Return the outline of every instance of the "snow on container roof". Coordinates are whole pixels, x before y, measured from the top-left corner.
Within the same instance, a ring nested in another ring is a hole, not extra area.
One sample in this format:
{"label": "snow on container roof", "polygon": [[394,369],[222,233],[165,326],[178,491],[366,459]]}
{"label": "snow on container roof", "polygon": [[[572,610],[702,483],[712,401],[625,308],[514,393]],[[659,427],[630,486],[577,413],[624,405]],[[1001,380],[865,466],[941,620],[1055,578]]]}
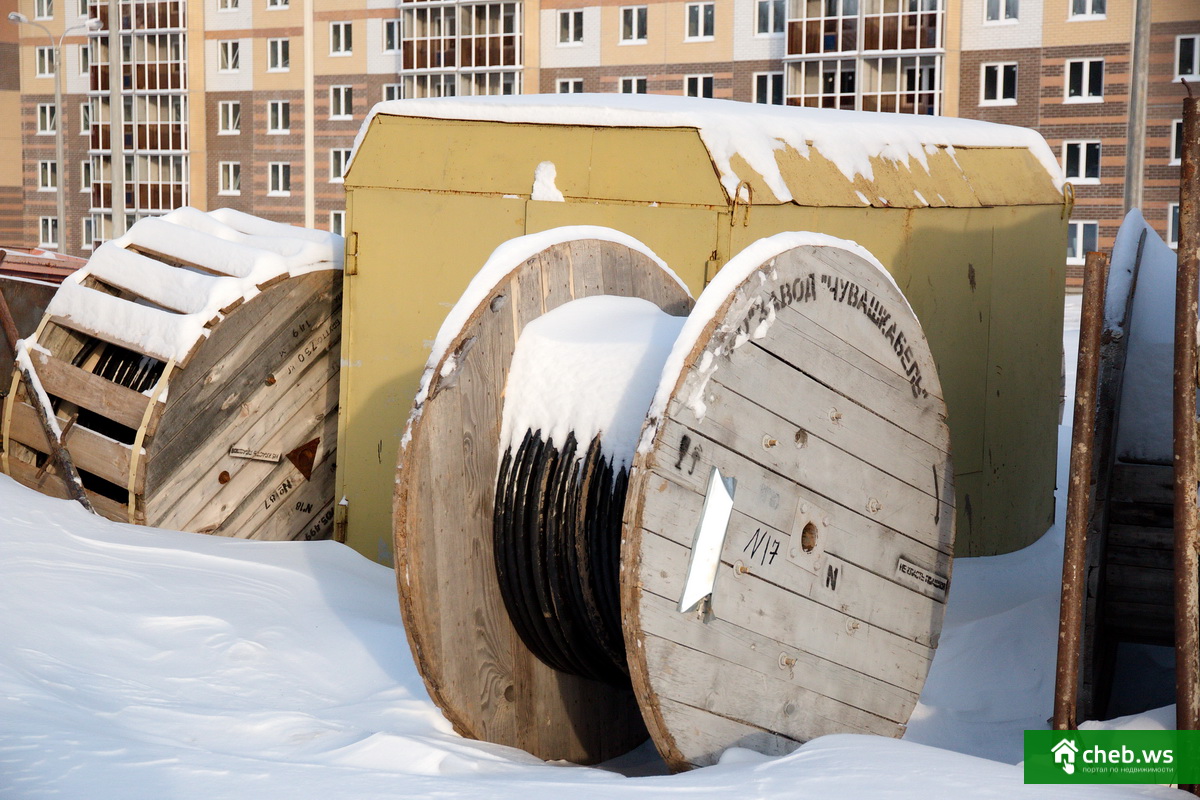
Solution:
{"label": "snow on container roof", "polygon": [[[1064,180],[1056,158],[1040,134],[1030,129],[973,120],[905,114],[762,105],[723,100],[655,95],[611,94],[532,95],[413,99],[382,102],[373,107],[356,136],[353,154],[357,154],[376,115],[454,120],[577,126],[696,129],[718,172],[721,185],[730,198],[739,192],[739,184],[760,179],[780,203],[796,200],[797,177],[781,166],[780,151],[792,150],[809,160],[813,151],[831,162],[849,182],[876,182],[876,168],[887,163],[915,172],[914,162],[930,174],[930,157],[943,152],[957,163],[956,148],[1025,149],[1042,168],[1055,190],[1061,192]],[[881,205],[952,205],[926,199],[920,192],[912,191],[913,197],[898,197]]]}
{"label": "snow on container roof", "polygon": [[[162,216],[140,219],[124,236],[101,245],[83,267],[67,278],[51,301],[46,312],[66,326],[166,361],[184,362],[197,343],[223,318],[223,311],[255,296],[268,283],[318,270],[342,268],[344,244],[340,235],[278,223],[229,209],[221,209],[208,213],[186,206]],[[139,299],[127,299],[83,284],[89,277]]]}

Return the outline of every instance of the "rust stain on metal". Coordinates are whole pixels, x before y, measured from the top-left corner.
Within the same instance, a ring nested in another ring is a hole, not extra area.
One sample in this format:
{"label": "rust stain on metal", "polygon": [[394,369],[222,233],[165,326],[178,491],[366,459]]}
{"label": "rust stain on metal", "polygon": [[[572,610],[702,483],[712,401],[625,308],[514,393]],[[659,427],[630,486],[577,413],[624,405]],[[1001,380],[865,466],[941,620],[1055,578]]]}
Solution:
{"label": "rust stain on metal", "polygon": [[300,446],[286,454],[286,458],[293,464],[306,480],[310,479],[312,473],[318,447],[320,443],[319,437]]}

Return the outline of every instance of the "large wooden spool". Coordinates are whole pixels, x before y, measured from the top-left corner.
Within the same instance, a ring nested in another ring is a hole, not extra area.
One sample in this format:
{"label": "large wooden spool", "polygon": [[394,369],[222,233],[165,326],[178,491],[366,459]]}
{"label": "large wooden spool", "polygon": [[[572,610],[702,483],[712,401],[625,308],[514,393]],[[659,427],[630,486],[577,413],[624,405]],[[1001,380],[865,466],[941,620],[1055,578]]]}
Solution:
{"label": "large wooden spool", "polygon": [[[514,631],[497,588],[491,529],[503,389],[516,341],[527,322],[573,298],[602,293],[642,297],[678,316],[691,306],[685,292],[659,267],[636,251],[609,241],[565,241],[516,263],[485,292],[475,286],[429,365],[398,465],[395,517],[398,580],[408,638],[431,695],[461,734],[522,748],[541,757],[591,763],[615,756],[641,742],[644,725],[672,769],[712,764],[731,745],[781,754],[818,735],[840,731],[900,735],[922,688],[940,634],[951,564],[954,504],[948,434],[938,376],[918,322],[898,288],[862,248],[828,238],[785,234],[757,244],[728,264],[701,298],[664,371],[658,401],[643,429],[625,503],[620,580],[621,619],[633,692],[554,671],[535,658]],[[737,484],[711,595],[698,611],[677,610],[713,466]]]}
{"label": "large wooden spool", "polygon": [[[28,347],[29,358],[64,433],[63,441],[94,509],[111,519],[168,528],[255,539],[327,539],[333,531],[333,488],[338,396],[341,272],[331,263],[273,277],[218,311],[183,357],[176,359],[142,345],[127,332],[55,312],[54,300]],[[34,407],[34,393],[16,370],[3,409],[3,470],[23,484],[56,496],[69,496]],[[124,248],[154,262],[144,268],[179,271],[180,278],[220,281],[232,278],[201,249],[183,250],[200,232],[179,226],[180,252],[160,252],[138,242],[135,225]],[[126,303],[181,316],[186,310],[170,307],[170,293],[159,293],[115,269],[96,274],[84,271],[75,286]],[[245,240],[311,233],[239,215],[225,218],[250,225]],[[189,224],[207,224],[198,212],[190,211]]]}

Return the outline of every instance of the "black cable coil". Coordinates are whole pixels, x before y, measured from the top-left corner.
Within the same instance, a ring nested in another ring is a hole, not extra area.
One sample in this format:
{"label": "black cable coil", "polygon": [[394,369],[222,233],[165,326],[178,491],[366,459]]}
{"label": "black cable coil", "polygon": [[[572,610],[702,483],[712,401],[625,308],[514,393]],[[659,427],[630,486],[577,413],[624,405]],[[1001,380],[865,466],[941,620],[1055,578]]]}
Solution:
{"label": "black cable coil", "polygon": [[541,431],[527,430],[515,454],[508,447],[501,461],[496,486],[493,529],[495,564],[502,597],[516,631],[533,654],[552,668],[624,688],[630,684],[620,617],[619,584],[621,526],[628,476],[625,466],[614,474],[612,460],[602,455],[600,436],[596,436],[581,457],[573,432],[561,447],[542,439]]}

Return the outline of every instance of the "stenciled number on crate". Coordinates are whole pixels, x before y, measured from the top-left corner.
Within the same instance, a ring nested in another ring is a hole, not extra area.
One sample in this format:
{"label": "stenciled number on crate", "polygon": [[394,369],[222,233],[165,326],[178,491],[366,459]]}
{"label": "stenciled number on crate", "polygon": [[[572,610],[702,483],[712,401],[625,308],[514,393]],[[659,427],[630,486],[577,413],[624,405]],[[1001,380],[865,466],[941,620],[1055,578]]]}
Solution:
{"label": "stenciled number on crate", "polygon": [[773,563],[779,552],[782,543],[780,539],[759,528],[748,540],[743,548],[743,553],[749,553],[751,562],[756,559],[761,566],[769,566]]}
{"label": "stenciled number on crate", "polygon": [[703,453],[702,445],[698,442],[693,445],[693,441],[690,435],[685,434],[680,438],[679,452],[679,456],[674,465],[677,470],[683,471],[686,469],[688,476],[694,474],[697,465]]}

